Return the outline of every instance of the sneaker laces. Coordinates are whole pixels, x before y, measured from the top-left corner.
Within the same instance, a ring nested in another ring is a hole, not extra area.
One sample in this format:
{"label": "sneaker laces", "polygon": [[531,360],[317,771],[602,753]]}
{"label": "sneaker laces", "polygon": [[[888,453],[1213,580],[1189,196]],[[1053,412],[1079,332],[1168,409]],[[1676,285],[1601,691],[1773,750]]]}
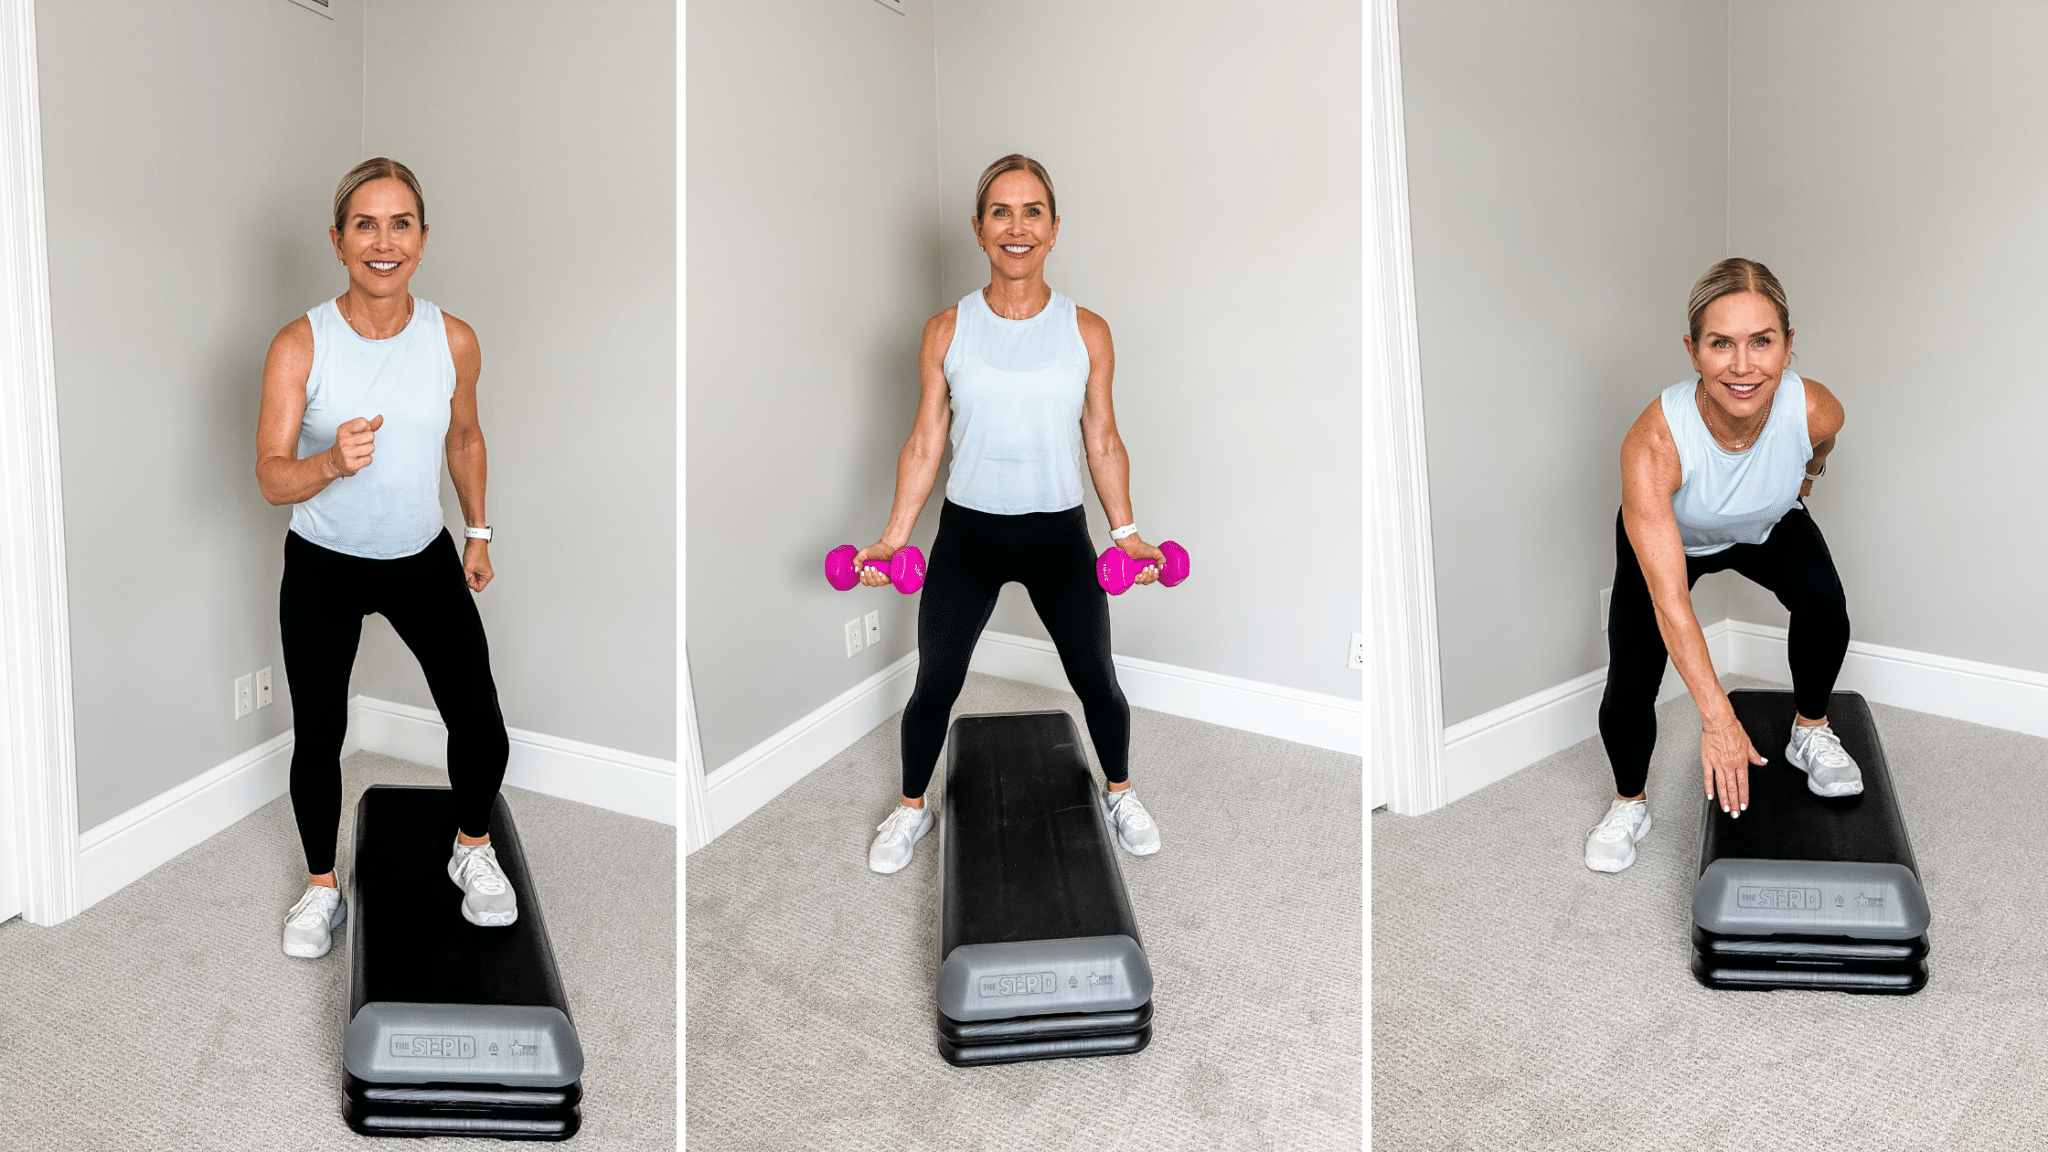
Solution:
{"label": "sneaker laces", "polygon": [[1846,767],[1852,762],[1840,739],[1826,723],[1819,726],[1799,726],[1805,732],[1803,754],[1817,766],[1840,768]]}
{"label": "sneaker laces", "polygon": [[878,838],[884,842],[890,842],[907,839],[914,824],[922,818],[924,808],[914,808],[899,804],[897,810],[876,827],[882,835]]}
{"label": "sneaker laces", "polygon": [[1615,841],[1628,837],[1632,832],[1634,807],[1643,801],[1616,801],[1607,814],[1591,833],[1593,838],[1605,841]]}
{"label": "sneaker laces", "polygon": [[457,880],[485,895],[500,895],[505,889],[505,879],[495,860],[495,853],[490,845],[458,845],[457,851],[464,855],[457,868]]}
{"label": "sneaker laces", "polygon": [[1151,826],[1152,822],[1148,813],[1129,789],[1120,794],[1123,798],[1115,802],[1111,809],[1112,818],[1120,828],[1139,830]]}
{"label": "sneaker laces", "polygon": [[339,897],[338,890],[319,885],[310,885],[288,914],[288,925],[295,928],[310,929],[326,926],[330,921],[334,903],[329,903],[320,896],[321,892],[334,892],[337,904]]}

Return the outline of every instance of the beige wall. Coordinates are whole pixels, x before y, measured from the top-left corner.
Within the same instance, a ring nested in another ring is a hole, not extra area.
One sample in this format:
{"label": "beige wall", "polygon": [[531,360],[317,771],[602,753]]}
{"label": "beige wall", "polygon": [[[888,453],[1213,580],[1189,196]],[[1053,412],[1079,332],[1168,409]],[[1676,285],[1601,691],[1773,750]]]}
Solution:
{"label": "beige wall", "polygon": [[[489,451],[494,584],[478,597],[508,725],[665,759],[676,758],[676,514],[675,9],[659,0],[582,0],[574,5],[489,3],[482,0],[375,0],[367,10],[365,154],[398,156],[420,176],[429,204],[429,250],[414,289],[475,327],[485,359],[478,400]],[[424,707],[433,706],[417,663],[380,616],[367,621],[354,691]],[[461,509],[444,477],[447,523],[461,525]]]}
{"label": "beige wall", "polygon": [[[325,226],[335,179],[359,158],[363,35],[358,8],[342,0],[332,21],[281,0],[143,5],[101,0],[36,5],[49,272],[63,479],[80,830],[88,829],[280,733],[291,724],[277,633],[277,589],[289,511],[268,506],[253,481],[254,437],[264,353],[273,334],[332,288]],[[238,721],[232,717],[232,680],[266,665],[276,669],[279,703]]]}
{"label": "beige wall", "polygon": [[1689,286],[1724,250],[1727,209],[1725,172],[1726,8],[1719,2],[1644,4],[1615,0],[1520,5],[1471,0],[1402,4],[1400,25],[1413,253],[1425,410],[1445,723],[1458,722],[1602,666],[1606,659],[1597,592],[1612,583],[1621,436],[1658,391],[1690,374],[1681,344]]}
{"label": "beige wall", "polygon": [[[1848,420],[1811,504],[1845,582],[1855,640],[2048,673],[2048,616],[2041,573],[2048,568],[2048,485],[2042,478],[2040,432],[2048,423],[2040,336],[2048,307],[2048,151],[2048,77],[2040,53],[2048,41],[2048,8],[2030,2],[1930,6],[1886,0],[1872,3],[1732,3],[1730,251],[1764,260],[1787,285],[1800,371],[1821,380],[1842,399]],[[1782,625],[1786,615],[1770,595],[1744,581],[1733,584],[1732,616]]]}
{"label": "beige wall", "polygon": [[[1064,220],[1048,279],[1110,322],[1118,348],[1117,417],[1133,459],[1134,504],[1148,537],[1186,543],[1199,575],[1185,586],[1115,602],[1115,649],[1124,654],[1339,695],[1357,695],[1359,676],[1344,666],[1350,633],[1359,629],[1360,28],[1354,4],[1296,4],[1279,20],[1215,2],[1159,7],[1040,3],[1028,9],[1033,26],[1063,29],[1032,63],[1054,98],[1004,96],[992,110],[988,58],[1014,44],[1019,10],[981,2],[938,5],[911,0],[902,16],[870,2],[781,3],[689,6],[688,480],[690,657],[707,767],[714,769],[914,649],[916,599],[871,592],[833,593],[821,578],[822,555],[835,544],[872,542],[884,525],[917,394],[916,353],[922,322],[987,277],[966,231],[975,179],[986,162],[1013,149],[1035,153],[1055,174]],[[883,615],[883,645],[845,659],[842,622],[877,608]],[[990,627],[1044,636],[1028,606],[1012,588]],[[914,542],[928,547],[942,493],[935,492]],[[1105,547],[1108,530],[1090,493],[1090,517]]]}
{"label": "beige wall", "polygon": [[[916,357],[922,322],[938,309],[932,16],[929,0],[909,0],[903,14],[867,0],[765,0],[758,4],[688,4],[687,437],[689,657],[706,767],[717,767],[913,649],[917,598],[860,588],[838,594],[823,579],[823,557],[834,545],[872,542],[885,525],[895,465],[918,396]],[[882,613],[882,644],[846,658],[840,625],[871,610]],[[913,541],[929,549],[937,501]]]}
{"label": "beige wall", "polygon": [[[2032,433],[2048,421],[2034,334],[2048,297],[2037,269],[2048,260],[2048,159],[2028,142],[2048,132],[2048,79],[2035,58],[2048,36],[2048,12],[2035,5],[1782,2],[1500,4],[1438,0],[1401,7],[1411,209],[1428,433],[1446,722],[1456,723],[1602,665],[1595,592],[1611,583],[1617,447],[1628,424],[1658,389],[1691,375],[1678,343],[1688,287],[1713,259],[1740,254],[1765,261],[1787,285],[1797,334],[1795,367],[1834,388],[1849,413],[1840,448],[1811,501],[1845,582],[1856,640],[2039,671],[2048,670],[2048,610],[2040,606],[2037,575],[2048,562]],[[1785,623],[1771,594],[1732,574],[1703,579],[1694,596],[1700,619]]]}
{"label": "beige wall", "polygon": [[[336,0],[330,19],[283,0],[204,0],[165,6],[71,0],[37,5],[37,42],[69,591],[80,830],[91,828],[285,731],[292,718],[277,631],[277,590],[289,510],[265,504],[252,477],[261,365],[273,333],[340,286],[325,233],[334,182],[372,146],[407,152],[429,188],[434,255],[418,287],[479,328],[487,361],[479,398],[492,452],[491,513],[505,537],[493,550],[500,579],[481,600],[508,720],[515,726],[645,754],[674,757],[673,10],[661,3],[595,5],[391,4]],[[426,705],[411,658],[398,659],[373,620],[356,689]],[[546,215],[520,193],[536,153],[568,160],[572,172],[548,186],[574,204]],[[241,720],[232,719],[232,680],[267,665],[276,672],[277,703]],[[526,261],[544,252],[552,267],[537,279]]]}
{"label": "beige wall", "polygon": [[[1018,150],[1042,161],[1056,182],[1062,222],[1047,281],[1109,322],[1116,343],[1116,419],[1130,454],[1133,510],[1148,540],[1176,539],[1189,548],[1196,576],[1170,592],[1121,597],[1112,606],[1115,651],[1135,657],[1349,698],[1360,696],[1361,674],[1346,667],[1350,634],[1360,630],[1361,534],[1361,6],[1347,0],[1316,0],[1264,11],[1221,0],[1189,0],[1163,20],[1157,6],[1052,0],[1032,6],[1033,25],[1061,29],[1056,50],[1039,57],[1045,95],[1014,100],[987,67],[1016,42],[1015,8],[987,3],[945,5],[939,19],[940,218],[947,304],[989,282],[989,267],[970,230],[975,182],[989,161]],[[1047,638],[1020,585],[1006,587],[990,628]],[[1098,549],[1108,546],[1108,524],[1091,488],[1085,501]]]}

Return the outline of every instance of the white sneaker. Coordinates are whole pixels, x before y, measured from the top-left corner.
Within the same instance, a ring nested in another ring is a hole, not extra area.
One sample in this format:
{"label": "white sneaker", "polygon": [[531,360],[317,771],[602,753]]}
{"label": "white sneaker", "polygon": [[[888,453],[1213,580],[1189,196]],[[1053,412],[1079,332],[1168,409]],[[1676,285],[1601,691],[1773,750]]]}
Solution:
{"label": "white sneaker", "polygon": [[896,873],[908,864],[914,852],[914,844],[928,832],[933,823],[931,805],[928,800],[922,808],[913,808],[899,803],[894,811],[878,826],[878,834],[870,848],[869,864],[872,871],[884,874]]}
{"label": "white sneaker", "polygon": [[1839,738],[1826,723],[1816,726],[1801,726],[1795,721],[1786,751],[1787,760],[1809,776],[1808,789],[1817,796],[1838,797],[1860,794],[1863,788],[1859,767],[1843,747]]}
{"label": "white sneaker", "polygon": [[1585,863],[1588,868],[1600,872],[1618,872],[1630,866],[1635,858],[1635,843],[1647,835],[1652,823],[1645,799],[1627,800],[1615,798],[1605,816],[1588,835],[1585,850]]}
{"label": "white sneaker", "polygon": [[462,844],[458,837],[447,869],[448,877],[465,892],[460,914],[470,923],[486,927],[509,926],[517,921],[516,894],[496,858],[494,848],[488,844],[471,846]]}
{"label": "white sneaker", "polygon": [[283,950],[286,955],[301,958],[319,958],[328,953],[331,947],[333,930],[345,921],[347,912],[346,901],[337,888],[311,884],[289,912],[283,932]]}
{"label": "white sneaker", "polygon": [[1105,788],[1099,799],[1104,814],[1116,831],[1120,842],[1125,850],[1138,857],[1155,853],[1160,849],[1159,834],[1156,825],[1145,808],[1136,799],[1133,788],[1111,793]]}

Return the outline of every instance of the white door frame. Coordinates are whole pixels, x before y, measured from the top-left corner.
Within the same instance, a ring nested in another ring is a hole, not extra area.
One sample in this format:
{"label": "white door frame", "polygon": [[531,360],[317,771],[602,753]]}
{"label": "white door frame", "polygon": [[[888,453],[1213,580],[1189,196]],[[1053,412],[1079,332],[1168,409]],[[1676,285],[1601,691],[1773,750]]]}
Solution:
{"label": "white door frame", "polygon": [[1367,232],[1371,249],[1368,291],[1373,353],[1368,356],[1370,444],[1372,613],[1370,645],[1374,659],[1370,732],[1376,795],[1395,813],[1419,814],[1442,806],[1445,793],[1442,765],[1443,733],[1427,463],[1409,223],[1397,1],[1371,0],[1370,62],[1371,141],[1373,205]]}
{"label": "white door frame", "polygon": [[0,0],[0,782],[11,803],[16,888],[23,917],[36,924],[56,924],[79,912],[74,741],[61,481],[42,190],[34,0]]}

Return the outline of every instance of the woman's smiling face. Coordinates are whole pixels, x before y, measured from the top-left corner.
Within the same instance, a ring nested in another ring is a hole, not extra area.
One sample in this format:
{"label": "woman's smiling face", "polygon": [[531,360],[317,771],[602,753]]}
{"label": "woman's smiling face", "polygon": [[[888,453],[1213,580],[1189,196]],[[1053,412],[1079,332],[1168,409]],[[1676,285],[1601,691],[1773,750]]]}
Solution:
{"label": "woman's smiling face", "polygon": [[1024,278],[1040,271],[1057,235],[1058,219],[1049,212],[1050,197],[1044,185],[1031,172],[1020,170],[1003,173],[991,183],[982,216],[976,221],[977,241],[989,257],[998,274],[1010,278]]}
{"label": "woman's smiling face", "polygon": [[337,253],[347,265],[351,279],[378,297],[404,291],[424,245],[426,229],[419,218],[418,206],[410,189],[400,179],[388,177],[366,182],[350,196],[343,228],[330,230]]}
{"label": "woman's smiling face", "polygon": [[1711,301],[1702,315],[1700,339],[1686,338],[1685,343],[1694,366],[1706,386],[1707,395],[1735,420],[1746,420],[1769,402],[1790,359],[1792,331],[1781,327],[1777,308],[1758,292],[1736,292]]}

